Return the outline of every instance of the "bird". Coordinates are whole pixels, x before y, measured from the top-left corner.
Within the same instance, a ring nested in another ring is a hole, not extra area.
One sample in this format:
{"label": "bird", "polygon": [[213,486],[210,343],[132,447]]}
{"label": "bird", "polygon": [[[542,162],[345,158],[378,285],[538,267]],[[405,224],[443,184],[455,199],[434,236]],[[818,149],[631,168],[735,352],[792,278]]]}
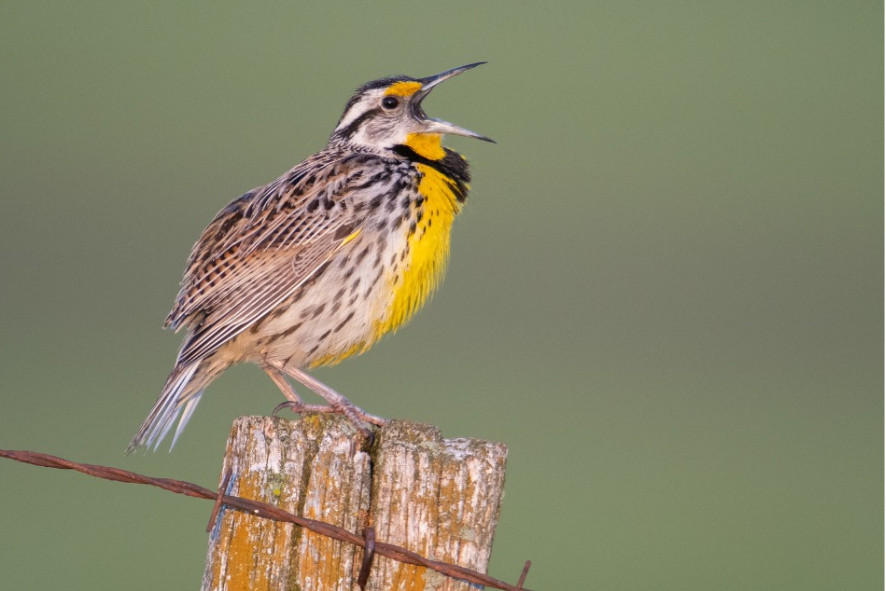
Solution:
{"label": "bird", "polygon": [[[127,455],[140,448],[156,450],[178,420],[170,451],[189,421],[207,386],[231,365],[247,362],[259,365],[283,393],[295,412],[315,410],[342,413],[366,432],[386,420],[363,410],[307,372],[314,368],[331,365],[364,352],[385,335],[398,329],[418,311],[441,281],[449,256],[451,226],[467,199],[471,179],[466,158],[441,143],[444,135],[464,136],[494,143],[490,138],[426,114],[421,103],[438,84],[486,62],[476,62],[420,79],[401,75],[374,80],[359,87],[350,98],[325,147],[272,182],[249,191],[223,208],[205,228],[191,251],[174,305],[165,322],[165,327],[186,332],[172,370],[150,412],[127,447]],[[324,398],[328,405],[305,405],[289,378]]]}

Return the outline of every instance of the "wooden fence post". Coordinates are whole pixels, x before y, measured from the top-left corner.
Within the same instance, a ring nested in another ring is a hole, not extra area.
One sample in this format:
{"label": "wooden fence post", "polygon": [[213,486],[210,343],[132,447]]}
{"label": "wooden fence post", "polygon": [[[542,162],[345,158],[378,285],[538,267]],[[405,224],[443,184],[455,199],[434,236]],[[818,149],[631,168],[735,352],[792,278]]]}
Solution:
{"label": "wooden fence post", "polygon": [[[401,421],[390,421],[381,431],[374,459],[370,516],[378,539],[401,546],[427,557],[486,572],[504,491],[505,464],[507,449],[503,444],[469,439],[443,439],[437,427]],[[388,558],[378,557],[367,588],[374,591],[403,590],[467,591],[473,587],[467,582],[447,577],[422,567],[401,563]]]}
{"label": "wooden fence post", "polygon": [[[236,419],[229,439],[221,477],[230,470],[232,477],[225,493],[270,503],[296,514],[337,525],[359,535],[366,526],[374,527],[376,541],[399,545],[424,556],[486,572],[503,492],[506,447],[502,444],[466,439],[443,440],[437,427],[393,420],[377,432],[373,449],[366,449],[365,440],[345,418],[327,415],[308,415],[295,422],[273,417],[243,417]],[[264,519],[226,508],[219,515],[211,533],[202,591],[356,590],[363,550],[292,525]],[[376,555],[366,591],[468,590],[476,586],[418,567]]]}

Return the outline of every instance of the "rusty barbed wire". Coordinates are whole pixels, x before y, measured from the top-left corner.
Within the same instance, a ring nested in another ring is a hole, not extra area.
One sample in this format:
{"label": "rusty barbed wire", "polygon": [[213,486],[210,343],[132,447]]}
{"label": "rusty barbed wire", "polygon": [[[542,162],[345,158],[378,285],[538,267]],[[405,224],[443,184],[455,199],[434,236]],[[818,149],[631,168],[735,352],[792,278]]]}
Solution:
{"label": "rusty barbed wire", "polygon": [[522,586],[529,569],[530,561],[526,563],[516,586],[483,573],[457,565],[428,558],[399,546],[374,540],[374,535],[362,537],[336,525],[296,515],[269,504],[236,496],[224,495],[225,485],[221,486],[217,492],[189,482],[166,478],[156,478],[117,468],[76,462],[47,454],[23,450],[0,450],[0,457],[38,466],[76,471],[90,476],[118,482],[155,486],[164,490],[196,498],[211,500],[215,502],[214,514],[221,504],[267,519],[292,523],[314,532],[336,540],[349,543],[365,549],[367,545],[374,546],[374,553],[404,563],[425,567],[445,575],[504,591],[532,591]]}

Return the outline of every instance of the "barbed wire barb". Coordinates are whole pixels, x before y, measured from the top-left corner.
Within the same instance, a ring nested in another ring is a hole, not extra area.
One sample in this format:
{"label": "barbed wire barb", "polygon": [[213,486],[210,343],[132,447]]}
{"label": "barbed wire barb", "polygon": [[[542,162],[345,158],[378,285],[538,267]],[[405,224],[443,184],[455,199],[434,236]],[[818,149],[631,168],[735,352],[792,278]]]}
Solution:
{"label": "barbed wire barb", "polygon": [[228,486],[232,477],[233,473],[230,467],[228,467],[225,473],[225,475],[218,490],[214,505],[207,524],[206,531],[207,533],[211,532],[215,524],[217,516],[221,508],[223,496],[223,493],[228,490]]}
{"label": "barbed wire barb", "polygon": [[375,553],[375,531],[373,527],[367,527],[363,529],[365,541],[364,554],[360,571],[358,577],[357,583],[361,590],[364,591],[370,574],[372,563]]}
{"label": "barbed wire barb", "polygon": [[523,586],[528,573],[531,566],[531,560],[527,560],[525,563],[520,576],[517,583],[517,588],[523,591],[524,587]]}

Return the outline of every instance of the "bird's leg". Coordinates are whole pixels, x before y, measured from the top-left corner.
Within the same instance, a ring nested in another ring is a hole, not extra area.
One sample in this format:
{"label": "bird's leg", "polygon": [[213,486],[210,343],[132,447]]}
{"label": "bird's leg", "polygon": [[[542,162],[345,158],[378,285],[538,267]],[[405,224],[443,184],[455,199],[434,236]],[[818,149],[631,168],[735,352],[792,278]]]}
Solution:
{"label": "bird's leg", "polygon": [[305,404],[301,398],[280,370],[263,364],[263,369],[282,392],[288,400],[276,406],[272,414],[275,415],[284,408],[290,409],[292,412],[300,414],[304,412],[315,412],[334,413],[338,410],[331,406],[315,405],[311,405]]}
{"label": "bird's leg", "polygon": [[303,371],[297,369],[287,368],[285,372],[325,399],[330,406],[305,404],[301,398],[286,378],[282,370],[268,365],[262,365],[263,369],[283,393],[287,400],[276,407],[272,413],[276,414],[280,409],[287,408],[298,414],[306,412],[339,413],[348,417],[352,423],[366,435],[371,437],[371,432],[363,425],[362,421],[380,426],[385,424],[386,420],[362,410],[345,397]]}
{"label": "bird's leg", "polygon": [[367,413],[355,405],[345,397],[302,370],[297,368],[287,367],[283,371],[326,400],[332,407],[346,416],[359,428],[365,432],[367,430],[361,426],[361,421],[380,426],[386,423],[386,419]]}

